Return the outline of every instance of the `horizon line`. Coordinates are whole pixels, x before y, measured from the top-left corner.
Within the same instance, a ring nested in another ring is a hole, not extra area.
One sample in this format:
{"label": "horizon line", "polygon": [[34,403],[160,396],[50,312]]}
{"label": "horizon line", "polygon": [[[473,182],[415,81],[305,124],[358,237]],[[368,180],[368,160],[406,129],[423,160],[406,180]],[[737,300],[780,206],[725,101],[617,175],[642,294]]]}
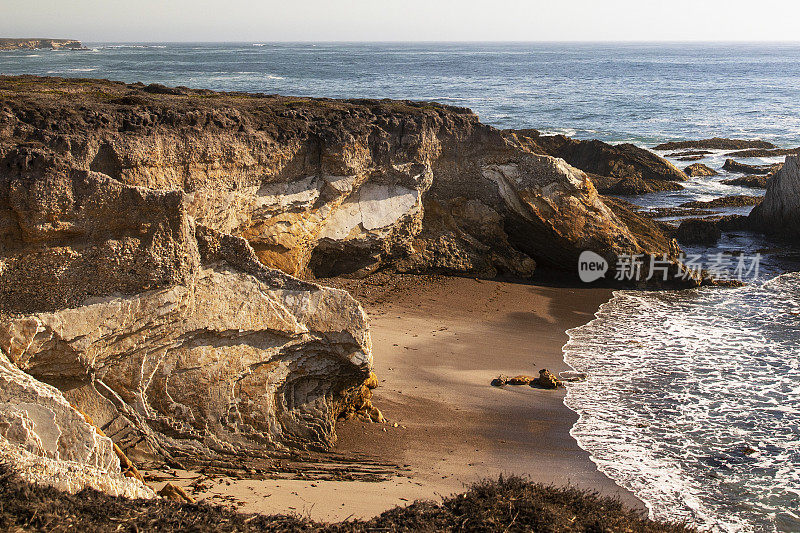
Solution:
{"label": "horizon line", "polygon": [[73,40],[89,43],[105,43],[124,44],[128,43],[143,44],[267,44],[292,44],[296,43],[309,44],[796,44],[800,45],[800,40],[709,40],[699,39],[677,40],[583,40],[469,40],[350,40],[343,39],[325,40],[288,39],[274,40],[265,39],[225,40],[123,40],[83,39],[71,37],[0,37],[0,39],[25,40]]}

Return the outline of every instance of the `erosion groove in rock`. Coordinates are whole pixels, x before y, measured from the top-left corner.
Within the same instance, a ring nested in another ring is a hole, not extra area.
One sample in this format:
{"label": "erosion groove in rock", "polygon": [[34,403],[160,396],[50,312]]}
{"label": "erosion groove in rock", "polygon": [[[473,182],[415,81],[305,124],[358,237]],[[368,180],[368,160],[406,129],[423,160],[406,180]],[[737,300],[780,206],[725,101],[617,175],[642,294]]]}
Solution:
{"label": "erosion groove in rock", "polygon": [[189,197],[182,191],[163,191],[125,185],[102,174],[80,171],[48,173],[8,178],[9,206],[17,222],[17,237],[4,240],[2,307],[5,317],[0,323],[0,347],[25,373],[57,387],[135,459],[152,460],[264,449],[287,445],[328,447],[335,441],[334,420],[347,407],[342,400],[368,377],[372,361],[367,319],[359,305],[345,292],[310,284],[263,265],[245,240],[198,225],[188,216]]}

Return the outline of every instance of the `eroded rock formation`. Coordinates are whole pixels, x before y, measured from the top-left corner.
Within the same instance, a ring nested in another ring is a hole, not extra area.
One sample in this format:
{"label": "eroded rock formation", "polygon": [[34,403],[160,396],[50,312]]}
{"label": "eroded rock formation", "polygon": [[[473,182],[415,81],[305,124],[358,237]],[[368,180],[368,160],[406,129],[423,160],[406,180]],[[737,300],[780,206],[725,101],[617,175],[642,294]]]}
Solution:
{"label": "eroded rock formation", "polygon": [[561,135],[543,135],[535,130],[508,132],[517,138],[534,152],[546,154],[563,159],[573,166],[589,174],[600,191],[609,194],[641,194],[651,192],[682,189],[680,182],[687,180],[687,175],[668,161],[647,150],[628,143],[616,145],[611,145],[598,140],[577,140]]}
{"label": "eroded rock formation", "polygon": [[[664,254],[673,259],[672,279],[685,285],[676,243],[620,203],[610,209],[583,170],[533,149],[530,137],[502,132],[480,123],[470,110],[410,102],[317,100],[125,84],[100,80],[0,77],[0,347],[17,368],[56,387],[135,460],[172,459],[292,446],[331,446],[336,416],[357,410],[372,363],[367,318],[348,293],[301,281],[297,277],[367,274],[381,268],[491,276],[501,273],[530,277],[539,263],[574,276],[581,251],[591,249],[613,262],[619,254]],[[644,150],[618,160],[650,161],[678,179],[683,174]]]}
{"label": "eroded rock formation", "polygon": [[14,365],[4,354],[0,352],[0,461],[11,465],[27,481],[50,486],[73,493],[89,487],[117,496],[152,498],[154,493],[140,481],[123,475],[112,441],[87,422],[82,414],[75,410],[58,390],[37,380]]}
{"label": "eroded rock formation", "polygon": [[55,386],[135,458],[151,459],[231,452],[287,444],[329,446],[335,440],[334,425],[343,395],[366,379],[371,367],[371,348],[366,318],[359,305],[344,291],[320,288],[264,266],[245,240],[197,225],[188,215],[188,200],[182,191],[162,191],[124,185],[103,174],[80,171],[7,177],[6,218],[14,223],[4,236],[1,274],[4,319],[0,324],[0,348],[21,370]]}

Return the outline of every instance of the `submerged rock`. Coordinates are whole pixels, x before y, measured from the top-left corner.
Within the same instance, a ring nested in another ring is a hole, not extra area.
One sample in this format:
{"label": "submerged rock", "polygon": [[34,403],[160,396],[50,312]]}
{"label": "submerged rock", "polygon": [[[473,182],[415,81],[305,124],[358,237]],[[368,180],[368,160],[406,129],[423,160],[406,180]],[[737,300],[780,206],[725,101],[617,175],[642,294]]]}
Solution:
{"label": "submerged rock", "polygon": [[786,161],[782,168],[768,183],[767,190],[762,203],[754,208],[749,217],[750,223],[754,229],[767,233],[794,240],[800,239],[800,156],[786,156]]}

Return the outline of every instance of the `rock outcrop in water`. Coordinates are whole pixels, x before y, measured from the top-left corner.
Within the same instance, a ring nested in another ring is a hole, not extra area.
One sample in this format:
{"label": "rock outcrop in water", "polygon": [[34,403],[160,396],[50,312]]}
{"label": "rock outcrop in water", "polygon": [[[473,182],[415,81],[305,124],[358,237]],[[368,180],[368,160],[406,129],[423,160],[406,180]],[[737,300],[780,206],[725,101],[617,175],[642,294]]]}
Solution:
{"label": "rock outcrop in water", "polygon": [[0,51],[6,50],[37,49],[66,50],[86,50],[80,41],[63,39],[22,39],[0,38]]}
{"label": "rock outcrop in water", "polygon": [[800,239],[800,155],[787,156],[783,167],[768,181],[766,193],[763,202],[754,208],[749,217],[750,224],[753,228],[766,233],[794,240]]}
{"label": "rock outcrop in water", "polygon": [[659,144],[653,148],[654,150],[667,151],[691,149],[734,150],[757,149],[773,149],[777,148],[774,144],[760,140],[748,140],[721,138],[711,138],[711,139],[680,141],[676,141]]}
{"label": "rock outcrop in water", "polygon": [[466,109],[410,102],[319,100],[125,84],[100,80],[0,77],[0,348],[19,369],[57,388],[136,460],[210,456],[287,446],[330,447],[337,415],[352,411],[371,369],[371,345],[365,313],[347,293],[301,281],[297,277],[363,275],[381,268],[491,276],[501,273],[529,277],[539,263],[575,276],[578,254],[590,248],[613,262],[618,254],[665,254],[671,258],[670,281],[692,286],[697,280],[683,280],[676,244],[621,205],[609,208],[585,173],[557,158],[534,152],[525,137],[495,131]]}
{"label": "rock outcrop in water", "polygon": [[707,177],[714,176],[718,174],[715,170],[703,164],[699,163],[695,163],[686,167],[684,171],[688,176],[693,177]]}
{"label": "rock outcrop in water", "polygon": [[599,190],[603,193],[629,195],[670,190],[679,190],[683,187],[678,183],[688,179],[687,175],[668,161],[649,151],[631,144],[611,145],[598,140],[577,140],[561,135],[546,136],[535,130],[524,130],[511,133],[523,139],[534,151],[563,159],[573,166],[589,173]]}
{"label": "rock outcrop in water", "polygon": [[730,172],[748,174],[765,174],[769,172],[777,171],[781,165],[780,163],[773,165],[751,165],[739,162],[732,159],[726,159],[726,160],[722,168]]}

